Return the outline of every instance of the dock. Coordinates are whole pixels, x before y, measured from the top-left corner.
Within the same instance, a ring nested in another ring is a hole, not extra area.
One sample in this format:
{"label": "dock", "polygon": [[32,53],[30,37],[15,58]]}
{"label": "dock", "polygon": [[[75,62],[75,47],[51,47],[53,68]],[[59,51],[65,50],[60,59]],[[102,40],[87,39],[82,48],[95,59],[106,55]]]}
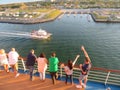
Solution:
{"label": "dock", "polygon": [[33,81],[30,81],[29,79],[29,75],[27,74],[20,74],[20,76],[16,78],[15,77],[14,73],[10,72],[11,73],[7,73],[3,71],[1,71],[0,74],[0,90],[84,90],[84,88],[80,89],[76,88],[74,83],[72,86],[69,82],[67,85],[66,85],[64,81],[57,80],[57,82],[54,86],[52,83],[52,80],[49,78],[45,78],[47,79],[43,82],[44,81],[40,81],[39,77],[35,76]]}

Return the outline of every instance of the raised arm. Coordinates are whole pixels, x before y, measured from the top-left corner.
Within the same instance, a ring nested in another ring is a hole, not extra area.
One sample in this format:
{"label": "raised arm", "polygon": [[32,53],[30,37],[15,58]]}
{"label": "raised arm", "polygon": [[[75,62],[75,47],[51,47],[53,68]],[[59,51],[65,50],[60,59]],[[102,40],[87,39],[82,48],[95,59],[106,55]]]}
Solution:
{"label": "raised arm", "polygon": [[90,63],[91,61],[87,52],[84,47],[85,46],[81,46],[81,49],[84,53],[85,57],[87,57],[89,61]]}

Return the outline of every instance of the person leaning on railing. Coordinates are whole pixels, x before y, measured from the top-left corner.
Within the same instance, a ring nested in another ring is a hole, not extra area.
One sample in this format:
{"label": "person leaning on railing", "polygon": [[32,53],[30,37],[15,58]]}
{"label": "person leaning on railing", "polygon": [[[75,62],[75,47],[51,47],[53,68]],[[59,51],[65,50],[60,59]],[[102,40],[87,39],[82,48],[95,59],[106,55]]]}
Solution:
{"label": "person leaning on railing", "polygon": [[[84,63],[79,65],[80,69],[81,69],[81,73],[79,78],[79,82],[80,84],[75,86],[78,88],[82,88],[82,85],[85,89],[86,87],[87,80],[88,74],[89,70],[90,72],[91,65],[91,61],[88,55],[88,54],[85,49],[84,46],[81,46],[81,50],[83,51],[85,56],[85,60]],[[82,80],[84,80],[84,83],[82,83]]]}
{"label": "person leaning on railing", "polygon": [[33,48],[27,56],[26,67],[29,69],[30,73],[30,80],[33,81],[34,79],[33,75],[34,67],[37,57],[34,53],[34,52]]}
{"label": "person leaning on railing", "polygon": [[0,65],[2,65],[3,66],[5,71],[8,72],[9,72],[9,69],[7,56],[4,49],[0,49]]}
{"label": "person leaning on railing", "polygon": [[15,48],[11,48],[11,50],[8,54],[8,59],[10,67],[14,70],[15,76],[16,77],[20,76],[19,75],[18,70],[18,63],[19,55],[17,51],[16,52]]}
{"label": "person leaning on railing", "polygon": [[38,69],[39,74],[40,78],[40,80],[45,81],[45,73],[47,69],[47,65],[48,61],[44,53],[41,53],[37,59]]}

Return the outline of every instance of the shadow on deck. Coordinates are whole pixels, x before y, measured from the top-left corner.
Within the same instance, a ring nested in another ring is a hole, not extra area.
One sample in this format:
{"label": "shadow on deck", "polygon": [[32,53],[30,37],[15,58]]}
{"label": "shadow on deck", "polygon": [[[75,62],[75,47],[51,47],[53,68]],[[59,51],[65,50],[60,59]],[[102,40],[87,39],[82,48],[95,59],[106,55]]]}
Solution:
{"label": "shadow on deck", "polygon": [[14,73],[7,73],[3,71],[1,72],[0,73],[0,90],[84,90],[83,88],[81,89],[77,89],[75,86],[75,84],[71,85],[72,84],[68,84],[66,85],[63,81],[59,81],[59,79],[55,85],[52,84],[52,80],[47,78],[45,82],[40,81],[39,77],[35,77],[34,81],[30,81],[29,79],[29,75],[25,74],[20,74],[20,76],[16,78],[14,77]]}

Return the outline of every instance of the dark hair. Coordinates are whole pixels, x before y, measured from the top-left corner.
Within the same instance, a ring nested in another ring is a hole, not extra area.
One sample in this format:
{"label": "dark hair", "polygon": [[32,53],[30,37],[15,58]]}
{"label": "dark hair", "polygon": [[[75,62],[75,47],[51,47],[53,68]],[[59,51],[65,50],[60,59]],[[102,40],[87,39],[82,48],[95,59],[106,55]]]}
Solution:
{"label": "dark hair", "polygon": [[42,52],[39,56],[39,57],[44,58],[45,56],[44,52],[43,54]]}
{"label": "dark hair", "polygon": [[55,57],[56,55],[55,51],[54,53],[53,51],[52,56]]}
{"label": "dark hair", "polygon": [[72,60],[68,60],[68,66],[70,70],[74,68],[73,67]]}

